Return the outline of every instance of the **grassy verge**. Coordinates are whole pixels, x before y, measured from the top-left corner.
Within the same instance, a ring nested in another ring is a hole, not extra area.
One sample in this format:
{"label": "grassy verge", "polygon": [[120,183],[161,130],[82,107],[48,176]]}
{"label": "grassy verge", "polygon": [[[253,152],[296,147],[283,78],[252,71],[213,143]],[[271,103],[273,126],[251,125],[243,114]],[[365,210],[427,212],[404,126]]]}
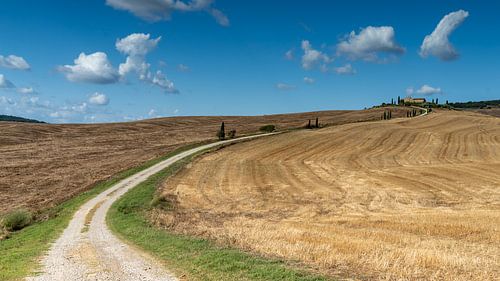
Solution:
{"label": "grassy verge", "polygon": [[0,280],[18,280],[22,279],[37,269],[38,263],[38,258],[50,247],[50,243],[54,241],[62,232],[68,224],[76,210],[87,201],[118,182],[159,162],[174,155],[199,145],[200,144],[184,146],[164,156],[147,162],[141,165],[122,172],[107,180],[97,184],[94,188],[75,197],[53,208],[45,211],[50,218],[44,221],[37,222],[17,232],[12,233],[8,239],[0,241]]}
{"label": "grassy verge", "polygon": [[125,195],[112,205],[107,217],[108,224],[114,233],[153,254],[166,264],[178,276],[182,276],[189,280],[328,280],[310,273],[293,269],[281,261],[261,258],[230,248],[222,248],[207,240],[169,233],[153,226],[148,223],[146,216],[159,184],[166,178],[170,176],[192,160],[196,155],[185,158],[149,178],[145,181],[129,191]]}

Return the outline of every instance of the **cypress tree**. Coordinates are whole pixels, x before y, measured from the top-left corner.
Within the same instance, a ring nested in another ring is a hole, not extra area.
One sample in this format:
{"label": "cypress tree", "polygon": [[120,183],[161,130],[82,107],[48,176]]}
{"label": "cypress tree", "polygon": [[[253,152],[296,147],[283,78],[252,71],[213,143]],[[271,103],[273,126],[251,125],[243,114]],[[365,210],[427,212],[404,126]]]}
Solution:
{"label": "cypress tree", "polygon": [[319,121],[318,117],[316,117],[315,126],[317,128],[319,128]]}
{"label": "cypress tree", "polygon": [[439,104],[438,99],[437,97],[435,102],[437,103],[435,104]]}
{"label": "cypress tree", "polygon": [[398,97],[398,98],[397,102],[399,106],[401,104],[401,100],[399,95]]}
{"label": "cypress tree", "polygon": [[309,118],[307,128],[310,129],[311,127],[311,121]]}
{"label": "cypress tree", "polygon": [[394,105],[394,100],[395,99],[391,98],[391,105]]}
{"label": "cypress tree", "polygon": [[220,140],[224,140],[225,138],[225,126],[224,122],[222,122],[219,132],[217,134],[218,139]]}

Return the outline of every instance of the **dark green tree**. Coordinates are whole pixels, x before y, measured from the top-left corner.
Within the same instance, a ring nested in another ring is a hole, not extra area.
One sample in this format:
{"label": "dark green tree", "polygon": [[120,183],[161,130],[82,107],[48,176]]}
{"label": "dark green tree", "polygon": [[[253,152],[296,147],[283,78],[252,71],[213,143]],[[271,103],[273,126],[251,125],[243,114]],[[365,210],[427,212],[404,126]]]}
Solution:
{"label": "dark green tree", "polygon": [[220,129],[217,134],[218,139],[220,140],[224,140],[226,135],[225,134],[225,125],[223,121],[220,128]]}
{"label": "dark green tree", "polygon": [[318,128],[319,128],[319,118],[317,117],[315,121],[315,127]]}
{"label": "dark green tree", "polygon": [[436,98],[435,103],[438,104],[439,104],[438,99],[439,98]]}
{"label": "dark green tree", "polygon": [[397,101],[398,105],[402,104],[401,103],[401,100],[399,95]]}

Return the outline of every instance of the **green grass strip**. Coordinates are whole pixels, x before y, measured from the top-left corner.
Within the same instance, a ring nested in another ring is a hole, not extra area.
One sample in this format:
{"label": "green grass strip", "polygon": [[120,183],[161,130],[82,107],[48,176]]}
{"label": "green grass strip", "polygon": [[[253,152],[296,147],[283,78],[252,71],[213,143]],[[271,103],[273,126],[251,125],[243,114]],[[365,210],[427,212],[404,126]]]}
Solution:
{"label": "green grass strip", "polygon": [[0,280],[20,280],[37,270],[39,266],[38,258],[50,248],[50,243],[56,240],[67,226],[76,211],[87,201],[122,180],[147,168],[163,160],[181,152],[190,149],[200,144],[193,144],[178,149],[166,155],[156,159],[151,160],[139,166],[121,172],[109,179],[98,184],[90,190],[79,195],[45,212],[50,215],[50,219],[35,223],[17,232],[12,233],[10,238],[0,241]]}
{"label": "green grass strip", "polygon": [[168,167],[162,171],[152,176],[129,191],[113,204],[107,216],[107,222],[112,231],[122,238],[129,241],[155,256],[167,265],[178,276],[182,276],[189,280],[289,280],[293,281],[304,280],[330,280],[326,278],[308,272],[294,269],[287,265],[282,261],[262,258],[234,249],[221,247],[210,241],[183,235],[174,234],[151,225],[147,220],[146,215],[158,187],[162,182],[192,160],[196,155],[185,158]]}

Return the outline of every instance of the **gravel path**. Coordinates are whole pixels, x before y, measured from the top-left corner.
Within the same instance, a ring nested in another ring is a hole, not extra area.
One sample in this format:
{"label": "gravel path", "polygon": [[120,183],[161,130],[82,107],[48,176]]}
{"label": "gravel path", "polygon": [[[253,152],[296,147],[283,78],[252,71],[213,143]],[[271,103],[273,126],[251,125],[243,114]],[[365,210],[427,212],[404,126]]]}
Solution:
{"label": "gravel path", "polygon": [[114,280],[118,281],[133,280],[153,280],[158,281],[163,280],[168,281],[177,279],[170,273],[160,263],[141,251],[124,243],[112,234],[105,221],[106,215],[111,205],[121,196],[129,190],[145,180],[152,175],[164,169],[175,162],[185,157],[203,150],[222,144],[269,135],[263,134],[209,144],[194,148],[174,156],[161,162],[118,183],[84,204],[76,213],[63,233],[54,243],[42,262],[43,268],[39,275],[27,278],[27,280],[45,281],[70,280]]}

